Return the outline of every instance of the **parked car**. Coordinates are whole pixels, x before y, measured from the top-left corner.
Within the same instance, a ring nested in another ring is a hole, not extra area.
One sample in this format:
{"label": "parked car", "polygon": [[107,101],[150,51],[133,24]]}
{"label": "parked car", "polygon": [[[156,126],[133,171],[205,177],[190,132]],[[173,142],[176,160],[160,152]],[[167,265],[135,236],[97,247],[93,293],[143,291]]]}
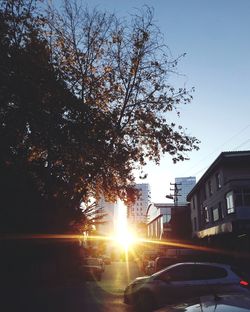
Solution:
{"label": "parked car", "polygon": [[245,287],[249,287],[249,281],[244,279],[239,275],[239,271],[234,269],[229,265],[215,263],[201,262],[187,262],[173,265],[151,275],[152,276],[139,277],[127,286],[124,293],[124,302],[135,306],[136,310],[143,311],[150,311],[165,304],[169,304],[177,302],[184,299],[210,294],[215,294],[218,292],[225,292],[240,291]]}
{"label": "parked car", "polygon": [[239,293],[221,294],[205,296],[194,298],[184,303],[180,303],[177,305],[169,305],[157,310],[157,312],[208,312],[212,311],[219,312],[245,312],[250,311],[250,293],[243,293],[241,292]]}
{"label": "parked car", "polygon": [[111,259],[108,255],[104,255],[100,258],[102,258],[105,264],[106,265],[110,265],[111,263]]}
{"label": "parked car", "polygon": [[99,258],[85,258],[84,261],[84,263],[82,267],[83,268],[83,272],[86,278],[96,279],[99,281],[100,281],[102,277],[103,269],[102,263]]}

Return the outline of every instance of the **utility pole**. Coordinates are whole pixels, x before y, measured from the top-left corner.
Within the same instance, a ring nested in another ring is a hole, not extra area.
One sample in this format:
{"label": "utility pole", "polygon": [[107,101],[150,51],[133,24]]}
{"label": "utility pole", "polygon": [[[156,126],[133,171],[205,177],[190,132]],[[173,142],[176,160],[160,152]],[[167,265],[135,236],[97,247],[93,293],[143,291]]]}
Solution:
{"label": "utility pole", "polygon": [[171,194],[169,195],[166,195],[166,198],[173,199],[174,201],[174,206],[178,206],[178,196],[181,196],[181,194],[179,194],[179,190],[180,192],[181,190],[182,189],[177,187],[181,185],[181,183],[170,183],[171,186],[174,186],[174,188],[170,188],[170,191],[174,193]]}
{"label": "utility pole", "polygon": [[169,189],[171,190],[169,191],[174,192],[169,195],[166,195],[166,198],[173,199],[174,201],[174,206],[172,210],[171,208],[171,218],[170,222],[171,230],[171,236],[173,239],[176,235],[176,218],[178,211],[178,196],[181,196],[181,194],[179,194],[179,191],[181,191],[181,188],[177,187],[181,185],[181,183],[170,183],[171,187],[172,186],[174,187]]}

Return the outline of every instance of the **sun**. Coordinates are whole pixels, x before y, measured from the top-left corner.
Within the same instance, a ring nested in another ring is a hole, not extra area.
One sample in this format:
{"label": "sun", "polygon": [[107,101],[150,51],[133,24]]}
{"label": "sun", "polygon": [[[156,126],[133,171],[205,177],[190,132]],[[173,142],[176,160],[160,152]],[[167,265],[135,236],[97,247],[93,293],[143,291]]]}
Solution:
{"label": "sun", "polygon": [[116,222],[116,226],[115,235],[114,239],[119,246],[125,250],[127,250],[133,246],[136,242],[137,239],[135,233],[134,233],[130,230],[129,230],[127,222],[127,212],[126,207],[120,200],[118,208],[118,213]]}
{"label": "sun", "polygon": [[128,250],[130,248],[136,243],[136,239],[135,235],[127,231],[123,231],[125,232],[120,232],[116,237],[116,241],[124,250]]}

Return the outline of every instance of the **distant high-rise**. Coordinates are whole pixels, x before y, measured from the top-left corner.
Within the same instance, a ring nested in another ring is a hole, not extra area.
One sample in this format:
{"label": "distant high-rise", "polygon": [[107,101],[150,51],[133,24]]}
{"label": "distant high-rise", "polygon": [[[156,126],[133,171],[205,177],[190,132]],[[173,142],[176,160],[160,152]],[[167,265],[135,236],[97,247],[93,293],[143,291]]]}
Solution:
{"label": "distant high-rise", "polygon": [[112,203],[105,200],[104,197],[100,197],[102,198],[98,201],[98,207],[104,215],[103,219],[101,221],[103,222],[100,224],[98,224],[97,229],[99,233],[99,234],[104,235],[112,236],[115,232],[116,221],[117,215],[117,203]]}
{"label": "distant high-rise", "polygon": [[150,185],[146,183],[141,183],[143,184],[136,184],[136,190],[137,188],[140,192],[140,196],[138,200],[132,205],[127,209],[129,209],[128,218],[130,223],[133,224],[144,222],[146,222],[146,214],[148,207],[151,202],[151,196]]}
{"label": "distant high-rise", "polygon": [[178,204],[185,204],[187,203],[187,199],[186,198],[190,191],[192,190],[196,183],[196,177],[177,177],[179,178],[175,178],[175,184],[178,190],[178,194],[177,198]]}

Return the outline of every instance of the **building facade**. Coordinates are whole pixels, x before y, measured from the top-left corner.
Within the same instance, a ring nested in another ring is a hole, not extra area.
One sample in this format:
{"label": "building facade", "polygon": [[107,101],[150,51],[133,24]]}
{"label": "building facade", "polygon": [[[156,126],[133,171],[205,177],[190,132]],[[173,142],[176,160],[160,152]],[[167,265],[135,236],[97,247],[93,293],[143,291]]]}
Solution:
{"label": "building facade", "polygon": [[155,203],[151,203],[148,208],[147,213],[147,234],[148,238],[153,239],[161,239],[166,236],[171,230],[170,222],[171,218],[171,212],[174,205],[172,204]]}
{"label": "building facade", "polygon": [[101,224],[97,224],[97,230],[100,235],[111,236],[113,236],[116,230],[116,222],[118,210],[118,206],[117,202],[113,203],[106,201],[103,196],[98,202],[97,206],[101,211],[104,215],[103,219],[101,220]]}
{"label": "building facade", "polygon": [[188,195],[187,198],[190,203],[191,218],[192,226],[192,236],[199,238],[210,238],[221,237],[227,233],[236,238],[242,238],[249,243],[250,223],[250,151],[243,151],[241,152],[225,152],[221,153],[204,174]]}
{"label": "building facade", "polygon": [[188,239],[191,233],[189,224],[190,220],[189,207],[186,205],[177,205],[170,203],[151,203],[148,208],[147,213],[147,235],[149,239],[163,240],[167,239],[176,239],[181,238]]}
{"label": "building facade", "polygon": [[139,223],[146,223],[147,219],[147,215],[146,215],[148,207],[151,201],[151,194],[150,185],[146,183],[141,183],[143,184],[136,184],[136,189],[138,189],[140,193],[140,196],[136,202],[128,208],[128,220],[130,224],[131,225],[135,225]]}
{"label": "building facade", "polygon": [[179,177],[175,178],[175,185],[177,189],[177,193],[178,192],[176,200],[177,200],[178,204],[183,205],[187,204],[187,196],[191,190],[192,190],[196,183],[196,177]]}

